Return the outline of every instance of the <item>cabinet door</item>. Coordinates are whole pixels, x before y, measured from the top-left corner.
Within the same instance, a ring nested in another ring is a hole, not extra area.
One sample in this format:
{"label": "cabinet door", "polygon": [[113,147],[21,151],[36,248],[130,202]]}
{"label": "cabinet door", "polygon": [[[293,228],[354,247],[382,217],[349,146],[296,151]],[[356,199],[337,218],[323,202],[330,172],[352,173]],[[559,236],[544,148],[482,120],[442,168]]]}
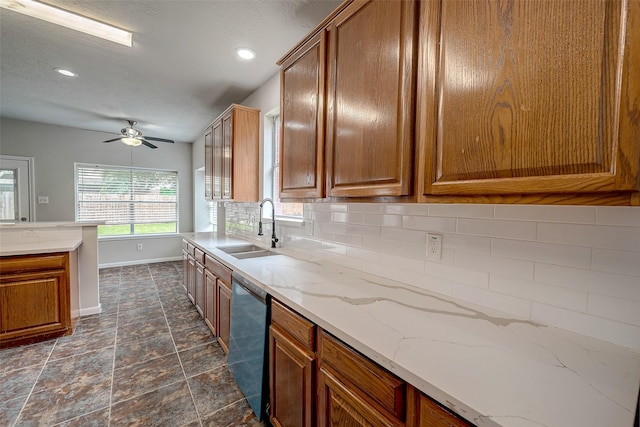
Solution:
{"label": "cabinet door", "polygon": [[218,121],[214,123],[212,130],[213,134],[213,151],[212,196],[215,200],[221,198],[222,194],[222,181],[223,159],[224,152],[223,151],[223,142],[222,121]]}
{"label": "cabinet door", "polygon": [[5,275],[0,283],[0,305],[2,309],[0,315],[0,336],[4,339],[19,335],[31,335],[48,331],[65,330],[69,325],[69,307],[68,286],[64,269],[55,271]]}
{"label": "cabinet door", "polygon": [[281,121],[280,156],[280,199],[290,199],[312,197],[319,198],[324,197],[324,116],[326,53],[326,32],[321,31],[281,65],[281,106],[280,117]]}
{"label": "cabinet door", "polygon": [[184,290],[188,293],[189,271],[189,267],[188,256],[187,252],[183,250],[183,286]]}
{"label": "cabinet door", "polygon": [[329,196],[401,196],[411,194],[412,187],[414,123],[414,91],[415,69],[414,53],[416,38],[417,3],[413,1],[370,1],[355,1],[338,15],[329,27],[329,39],[327,99],[327,191]]}
{"label": "cabinet door", "polygon": [[232,187],[232,178],[233,174],[232,165],[233,118],[231,110],[230,113],[222,118],[222,160],[222,199],[229,199],[233,198]]}
{"label": "cabinet door", "polygon": [[341,426],[341,427],[380,426],[405,426],[401,421],[390,419],[378,412],[364,400],[350,390],[349,387],[339,380],[329,367],[321,367],[318,371],[318,427]]}
{"label": "cabinet door", "polygon": [[204,266],[200,262],[196,261],[195,286],[195,307],[202,317],[204,317],[205,299],[205,281]]}
{"label": "cabinet door", "polygon": [[218,312],[218,321],[217,325],[218,337],[218,341],[226,353],[228,353],[229,344],[230,326],[231,302],[231,286],[218,279],[217,282]]}
{"label": "cabinet door", "polygon": [[188,261],[187,270],[188,268],[187,277],[187,295],[191,302],[195,304],[195,292],[196,270],[196,265],[195,258],[190,254],[188,254]]}
{"label": "cabinet door", "polygon": [[211,127],[206,130],[205,135],[205,172],[204,181],[205,189],[205,199],[210,200],[213,196],[212,188],[213,168],[213,128]]}
{"label": "cabinet door", "polygon": [[425,144],[420,153],[423,194],[448,195],[606,192],[637,189],[640,130],[638,111],[640,102],[640,4],[636,1],[540,1],[516,0],[506,3],[495,0],[469,1],[424,2],[422,6],[419,84],[419,140]]}
{"label": "cabinet door", "polygon": [[205,273],[204,310],[204,317],[205,323],[209,328],[214,336],[217,336],[216,330],[215,321],[216,307],[216,276],[207,269],[205,269]]}
{"label": "cabinet door", "polygon": [[304,348],[277,327],[270,326],[269,344],[270,386],[271,423],[277,427],[311,427],[315,425],[314,411],[315,391],[314,375],[315,371],[315,356],[313,352]]}

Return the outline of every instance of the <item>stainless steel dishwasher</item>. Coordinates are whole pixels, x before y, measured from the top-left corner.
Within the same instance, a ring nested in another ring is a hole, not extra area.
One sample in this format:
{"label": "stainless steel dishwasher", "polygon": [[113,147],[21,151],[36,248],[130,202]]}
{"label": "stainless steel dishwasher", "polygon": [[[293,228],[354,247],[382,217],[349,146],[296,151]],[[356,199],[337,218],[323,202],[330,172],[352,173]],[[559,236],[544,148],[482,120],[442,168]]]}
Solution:
{"label": "stainless steel dishwasher", "polygon": [[267,343],[267,335],[270,313],[269,294],[242,276],[234,272],[232,278],[231,316],[228,363],[229,369],[258,419],[262,420],[267,414],[268,391],[268,370],[266,365],[268,348]]}

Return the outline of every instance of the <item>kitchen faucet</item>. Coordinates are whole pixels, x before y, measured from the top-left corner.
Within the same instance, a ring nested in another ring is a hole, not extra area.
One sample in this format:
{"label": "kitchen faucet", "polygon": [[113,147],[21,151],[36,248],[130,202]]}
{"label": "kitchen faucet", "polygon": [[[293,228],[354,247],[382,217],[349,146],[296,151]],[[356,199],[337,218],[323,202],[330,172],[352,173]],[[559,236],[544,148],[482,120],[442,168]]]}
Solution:
{"label": "kitchen faucet", "polygon": [[262,225],[263,225],[262,221],[263,213],[263,207],[266,202],[270,202],[272,206],[272,231],[271,244],[271,248],[276,248],[276,244],[279,240],[276,236],[275,211],[275,207],[273,201],[269,198],[264,198],[260,204],[259,221],[258,235],[261,236],[263,235]]}

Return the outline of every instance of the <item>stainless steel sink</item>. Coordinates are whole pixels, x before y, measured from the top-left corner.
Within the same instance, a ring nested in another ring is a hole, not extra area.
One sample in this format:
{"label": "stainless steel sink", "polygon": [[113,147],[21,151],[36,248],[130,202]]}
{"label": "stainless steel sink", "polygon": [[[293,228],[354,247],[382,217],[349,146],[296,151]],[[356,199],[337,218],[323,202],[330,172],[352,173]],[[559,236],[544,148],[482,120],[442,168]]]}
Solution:
{"label": "stainless steel sink", "polygon": [[246,259],[269,256],[278,254],[269,250],[252,244],[247,245],[240,245],[234,246],[218,247],[218,249],[238,259]]}

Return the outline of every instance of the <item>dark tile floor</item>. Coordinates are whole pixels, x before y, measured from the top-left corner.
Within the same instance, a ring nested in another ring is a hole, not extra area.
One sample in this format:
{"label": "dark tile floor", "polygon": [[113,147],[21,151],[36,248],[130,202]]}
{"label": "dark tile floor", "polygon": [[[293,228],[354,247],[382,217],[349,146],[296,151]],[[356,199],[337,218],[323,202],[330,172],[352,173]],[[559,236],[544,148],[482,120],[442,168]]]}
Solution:
{"label": "dark tile floor", "polygon": [[0,351],[0,426],[263,426],[255,417],[227,368],[227,357],[186,296],[182,284],[182,262],[166,262],[99,270],[102,314],[82,317],[73,335],[36,344]]}

